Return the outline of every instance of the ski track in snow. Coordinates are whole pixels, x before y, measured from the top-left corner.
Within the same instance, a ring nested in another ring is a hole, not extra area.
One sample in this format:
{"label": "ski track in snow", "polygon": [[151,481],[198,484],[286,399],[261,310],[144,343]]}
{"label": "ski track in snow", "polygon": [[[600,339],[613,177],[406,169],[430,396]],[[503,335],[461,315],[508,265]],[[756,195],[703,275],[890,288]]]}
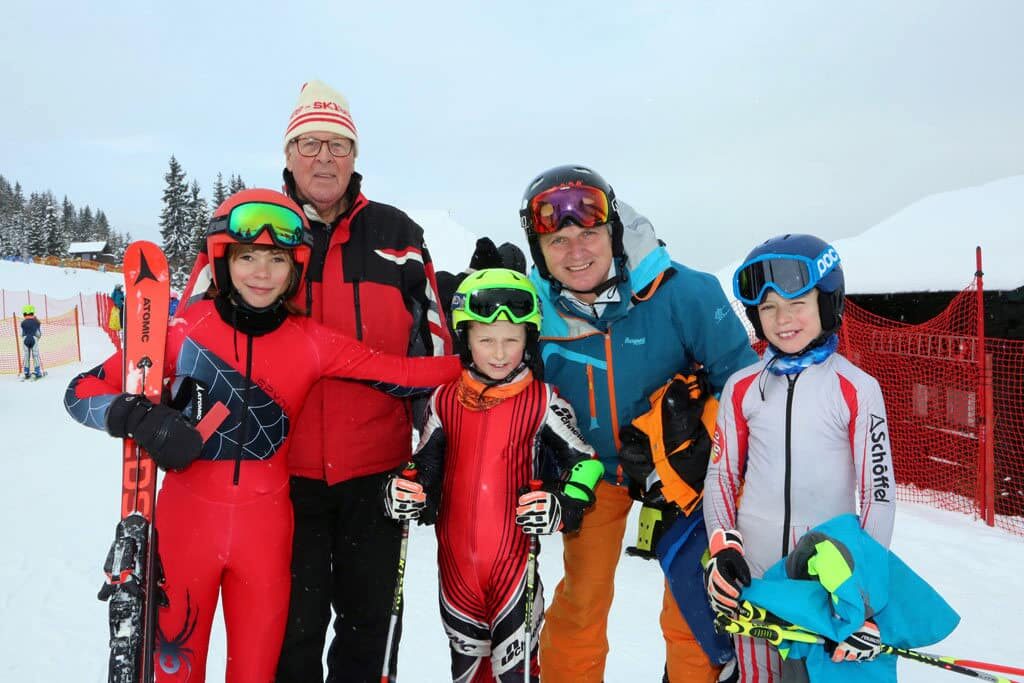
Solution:
{"label": "ski track in snow", "polygon": [[[104,434],[76,425],[63,410],[62,397],[70,377],[99,363],[113,348],[100,329],[85,327],[82,338],[83,363],[50,368],[49,376],[38,382],[19,383],[13,375],[1,375],[0,409],[6,440],[0,460],[0,520],[0,547],[4,548],[0,571],[0,680],[25,682],[80,681],[102,683],[106,678],[108,624],[105,604],[95,598],[103,580],[102,566],[119,515],[120,467],[118,443]],[[893,548],[920,574],[929,580],[962,615],[962,624],[946,641],[923,650],[1023,667],[1019,635],[1004,625],[1024,611],[1021,570],[1024,565],[1024,540],[962,515],[909,504],[899,504]],[[623,556],[620,561],[615,600],[610,619],[607,681],[660,681],[664,652],[658,622],[663,582],[657,564]],[[437,611],[436,550],[432,529],[413,526],[406,578],[406,608],[399,669],[403,681],[449,681],[447,645]],[[561,542],[556,536],[544,541],[539,563],[546,596],[550,596],[561,574]],[[954,681],[963,677],[921,664],[901,661],[900,681]],[[222,680],[225,663],[223,622],[215,620],[208,670],[209,681]],[[636,524],[634,514],[624,545],[634,544]]]}

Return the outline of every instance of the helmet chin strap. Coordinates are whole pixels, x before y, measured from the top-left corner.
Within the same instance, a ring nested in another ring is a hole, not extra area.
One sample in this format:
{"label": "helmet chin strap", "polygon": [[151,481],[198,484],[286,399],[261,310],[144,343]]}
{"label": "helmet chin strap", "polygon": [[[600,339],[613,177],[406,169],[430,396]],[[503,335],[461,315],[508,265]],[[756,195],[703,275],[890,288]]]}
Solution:
{"label": "helmet chin strap", "polygon": [[232,304],[237,307],[251,313],[258,314],[272,313],[278,310],[285,302],[284,297],[279,297],[273,302],[267,306],[263,307],[255,307],[249,304],[233,286],[228,296]]}
{"label": "helmet chin strap", "polygon": [[776,348],[777,353],[776,355],[780,357],[798,357],[805,353],[825,344],[835,331],[823,331],[822,333],[803,348],[796,352],[790,353],[786,353]]}
{"label": "helmet chin strap", "polygon": [[619,280],[618,275],[615,275],[610,278],[590,289],[574,289],[563,284],[562,283],[562,288],[575,294],[591,294],[600,295],[617,284]]}
{"label": "helmet chin strap", "polygon": [[505,383],[522,370],[526,366],[525,361],[521,361],[518,365],[504,377],[499,379],[494,379],[481,372],[474,364],[470,365],[470,369],[475,376],[488,388],[490,388]]}
{"label": "helmet chin strap", "polygon": [[590,289],[574,289],[558,281],[561,288],[566,290],[575,294],[593,294],[599,296],[609,289],[615,286],[623,280],[622,275],[623,269],[620,264],[616,263],[613,266],[615,271],[609,278]]}

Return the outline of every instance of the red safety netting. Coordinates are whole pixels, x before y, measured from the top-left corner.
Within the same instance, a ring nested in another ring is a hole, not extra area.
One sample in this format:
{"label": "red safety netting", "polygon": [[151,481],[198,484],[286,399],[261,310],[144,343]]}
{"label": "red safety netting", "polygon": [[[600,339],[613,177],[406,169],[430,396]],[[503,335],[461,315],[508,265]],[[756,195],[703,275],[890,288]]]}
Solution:
{"label": "red safety netting", "polygon": [[[44,370],[67,363],[80,361],[80,344],[76,308],[52,318],[44,318],[39,315],[43,335],[38,341],[42,366]],[[23,370],[25,360],[20,331],[21,316],[9,315],[0,324],[0,374],[17,374]]]}
{"label": "red safety netting", "polygon": [[[956,296],[942,313],[921,325],[909,325],[879,317],[847,300],[838,350],[880,382],[888,414],[899,499],[926,503],[935,507],[973,514],[1016,534],[1024,535],[1024,341],[984,338],[977,282]],[[746,322],[742,305],[733,302],[739,317]]]}

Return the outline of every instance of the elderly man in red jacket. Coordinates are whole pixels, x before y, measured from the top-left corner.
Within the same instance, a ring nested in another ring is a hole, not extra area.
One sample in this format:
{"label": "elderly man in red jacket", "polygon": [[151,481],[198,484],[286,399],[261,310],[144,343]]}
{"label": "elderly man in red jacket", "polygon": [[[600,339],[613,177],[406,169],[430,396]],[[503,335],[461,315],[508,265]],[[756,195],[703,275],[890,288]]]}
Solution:
{"label": "elderly man in red jacket", "polygon": [[[379,680],[384,663],[390,608],[395,587],[400,541],[400,526],[383,515],[377,502],[385,475],[411,457],[412,406],[410,402],[382,394],[358,382],[326,380],[314,386],[294,431],[290,463],[295,523],[292,594],[288,627],[278,669],[278,681],[296,683],[323,680],[321,660],[332,605],[337,615],[328,656],[328,681]],[[301,205],[310,221],[315,245],[306,287],[308,306],[313,318],[385,352],[409,355],[439,355],[450,351],[451,343],[438,300],[434,271],[420,226],[397,208],[369,200],[360,192],[361,177],[354,169],[359,137],[345,97],[320,81],[309,81],[303,87],[284,133],[285,191]],[[398,647],[391,647],[389,671],[394,672]]]}

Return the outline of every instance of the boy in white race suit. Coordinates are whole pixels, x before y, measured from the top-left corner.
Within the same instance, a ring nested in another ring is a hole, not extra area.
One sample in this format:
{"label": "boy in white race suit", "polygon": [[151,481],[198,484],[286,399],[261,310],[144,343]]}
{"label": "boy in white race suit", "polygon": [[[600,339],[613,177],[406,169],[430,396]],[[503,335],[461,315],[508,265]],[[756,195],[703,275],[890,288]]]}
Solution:
{"label": "boy in white race suit", "polygon": [[[836,352],[845,296],[844,277],[837,252],[815,236],[790,234],[770,239],[752,251],[733,277],[734,293],[743,304],[757,336],[769,344],[762,360],[730,376],[721,395],[712,455],[706,477],[704,510],[711,556],[706,573],[707,589],[714,609],[735,617],[742,588],[792,551],[800,538],[811,528],[843,513],[859,514],[862,528],[886,548],[892,537],[895,508],[895,484],[885,408],[879,382]],[[764,640],[736,638],[739,681],[783,681],[783,667],[777,650]],[[880,634],[870,615],[861,628],[834,649],[833,661],[872,659],[879,654]]]}

